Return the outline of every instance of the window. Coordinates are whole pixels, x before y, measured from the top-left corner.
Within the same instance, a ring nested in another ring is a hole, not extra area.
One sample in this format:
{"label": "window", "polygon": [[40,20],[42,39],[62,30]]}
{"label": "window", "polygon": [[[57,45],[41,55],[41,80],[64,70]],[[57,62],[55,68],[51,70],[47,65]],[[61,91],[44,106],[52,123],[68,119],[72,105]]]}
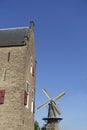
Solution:
{"label": "window", "polygon": [[33,77],[35,74],[34,69],[34,65],[32,56],[31,55],[30,62],[30,72]]}
{"label": "window", "polygon": [[32,97],[31,108],[31,112],[34,113],[35,111],[35,90],[32,90]]}
{"label": "window", "polygon": [[34,71],[34,67],[31,63],[30,70],[30,72],[33,77],[35,75]]}
{"label": "window", "polygon": [[5,91],[6,90],[0,90],[0,104],[4,104]]}
{"label": "window", "polygon": [[24,104],[26,107],[27,108],[28,108],[29,100],[29,95],[30,87],[28,82],[27,80],[25,89],[24,94]]}

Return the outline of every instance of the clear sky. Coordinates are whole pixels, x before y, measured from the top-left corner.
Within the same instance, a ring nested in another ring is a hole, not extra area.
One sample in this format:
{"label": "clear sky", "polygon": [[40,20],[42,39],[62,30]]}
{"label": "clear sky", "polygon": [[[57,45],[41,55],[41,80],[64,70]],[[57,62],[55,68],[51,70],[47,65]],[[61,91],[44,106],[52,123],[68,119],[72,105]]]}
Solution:
{"label": "clear sky", "polygon": [[[34,20],[35,24],[35,47],[37,63],[36,86],[36,107],[37,107],[42,104],[48,100],[42,91],[42,88],[46,88],[46,89],[52,97],[54,97],[61,92],[64,91],[66,92],[66,95],[57,101],[57,105],[59,105],[59,107],[62,113],[63,121],[61,121],[59,125],[60,129],[61,130],[87,130],[87,0],[0,0],[0,28],[20,27],[29,26],[29,21]],[[35,119],[39,122],[40,126],[42,126],[44,122],[40,119],[47,116],[47,108],[44,108],[38,111],[36,110]]]}

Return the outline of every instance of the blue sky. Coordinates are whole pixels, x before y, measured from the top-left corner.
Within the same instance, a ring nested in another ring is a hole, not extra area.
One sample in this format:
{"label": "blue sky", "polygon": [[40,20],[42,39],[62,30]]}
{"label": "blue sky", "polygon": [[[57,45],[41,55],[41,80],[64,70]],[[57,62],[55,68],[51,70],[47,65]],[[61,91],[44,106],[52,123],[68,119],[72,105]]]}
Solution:
{"label": "blue sky", "polygon": [[[37,107],[42,104],[46,101],[48,101],[48,100],[42,91],[42,88],[46,88],[46,89],[52,97],[54,97],[61,92],[64,91],[66,92],[66,95],[57,101],[57,103],[62,113],[63,121],[61,121],[59,125],[60,129],[61,130],[87,130],[87,116],[86,112],[87,108],[87,1],[85,0],[36,0],[38,1],[32,0],[33,1],[27,0],[0,0],[0,28],[18,27],[23,26],[27,26],[29,25],[29,21],[34,20],[35,24],[35,47],[37,63],[37,67],[36,90],[36,107]],[[44,108],[38,111],[36,110],[35,119],[39,121],[40,126],[42,126],[44,122],[40,119],[47,116],[47,108]]]}

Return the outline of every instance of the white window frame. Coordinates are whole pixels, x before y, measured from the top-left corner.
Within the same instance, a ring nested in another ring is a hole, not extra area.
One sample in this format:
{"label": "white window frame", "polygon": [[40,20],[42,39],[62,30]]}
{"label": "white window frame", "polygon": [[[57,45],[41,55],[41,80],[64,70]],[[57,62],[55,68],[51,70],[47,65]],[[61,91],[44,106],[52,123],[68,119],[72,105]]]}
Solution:
{"label": "white window frame", "polygon": [[36,90],[32,89],[32,97],[31,108],[31,112],[34,113],[34,109],[35,97],[35,91]]}

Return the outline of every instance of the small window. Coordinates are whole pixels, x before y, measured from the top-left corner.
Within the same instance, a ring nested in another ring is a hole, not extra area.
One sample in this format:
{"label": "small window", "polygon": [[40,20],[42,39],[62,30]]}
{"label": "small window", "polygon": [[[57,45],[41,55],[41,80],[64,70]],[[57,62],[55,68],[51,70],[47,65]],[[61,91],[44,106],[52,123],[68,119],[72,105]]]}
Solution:
{"label": "small window", "polygon": [[32,64],[30,67],[30,72],[33,77],[35,74],[34,70],[34,66]]}
{"label": "small window", "polygon": [[34,63],[32,55],[30,58],[30,72],[33,77],[35,75],[34,68]]}
{"label": "small window", "polygon": [[5,91],[6,90],[0,90],[0,104],[4,104]]}
{"label": "small window", "polygon": [[34,102],[32,100],[31,105],[31,112],[33,113],[34,106]]}
{"label": "small window", "polygon": [[34,113],[35,111],[35,90],[32,90],[32,97],[31,108],[31,112]]}
{"label": "small window", "polygon": [[31,112],[34,113],[35,113],[35,101],[32,101],[31,104]]}

